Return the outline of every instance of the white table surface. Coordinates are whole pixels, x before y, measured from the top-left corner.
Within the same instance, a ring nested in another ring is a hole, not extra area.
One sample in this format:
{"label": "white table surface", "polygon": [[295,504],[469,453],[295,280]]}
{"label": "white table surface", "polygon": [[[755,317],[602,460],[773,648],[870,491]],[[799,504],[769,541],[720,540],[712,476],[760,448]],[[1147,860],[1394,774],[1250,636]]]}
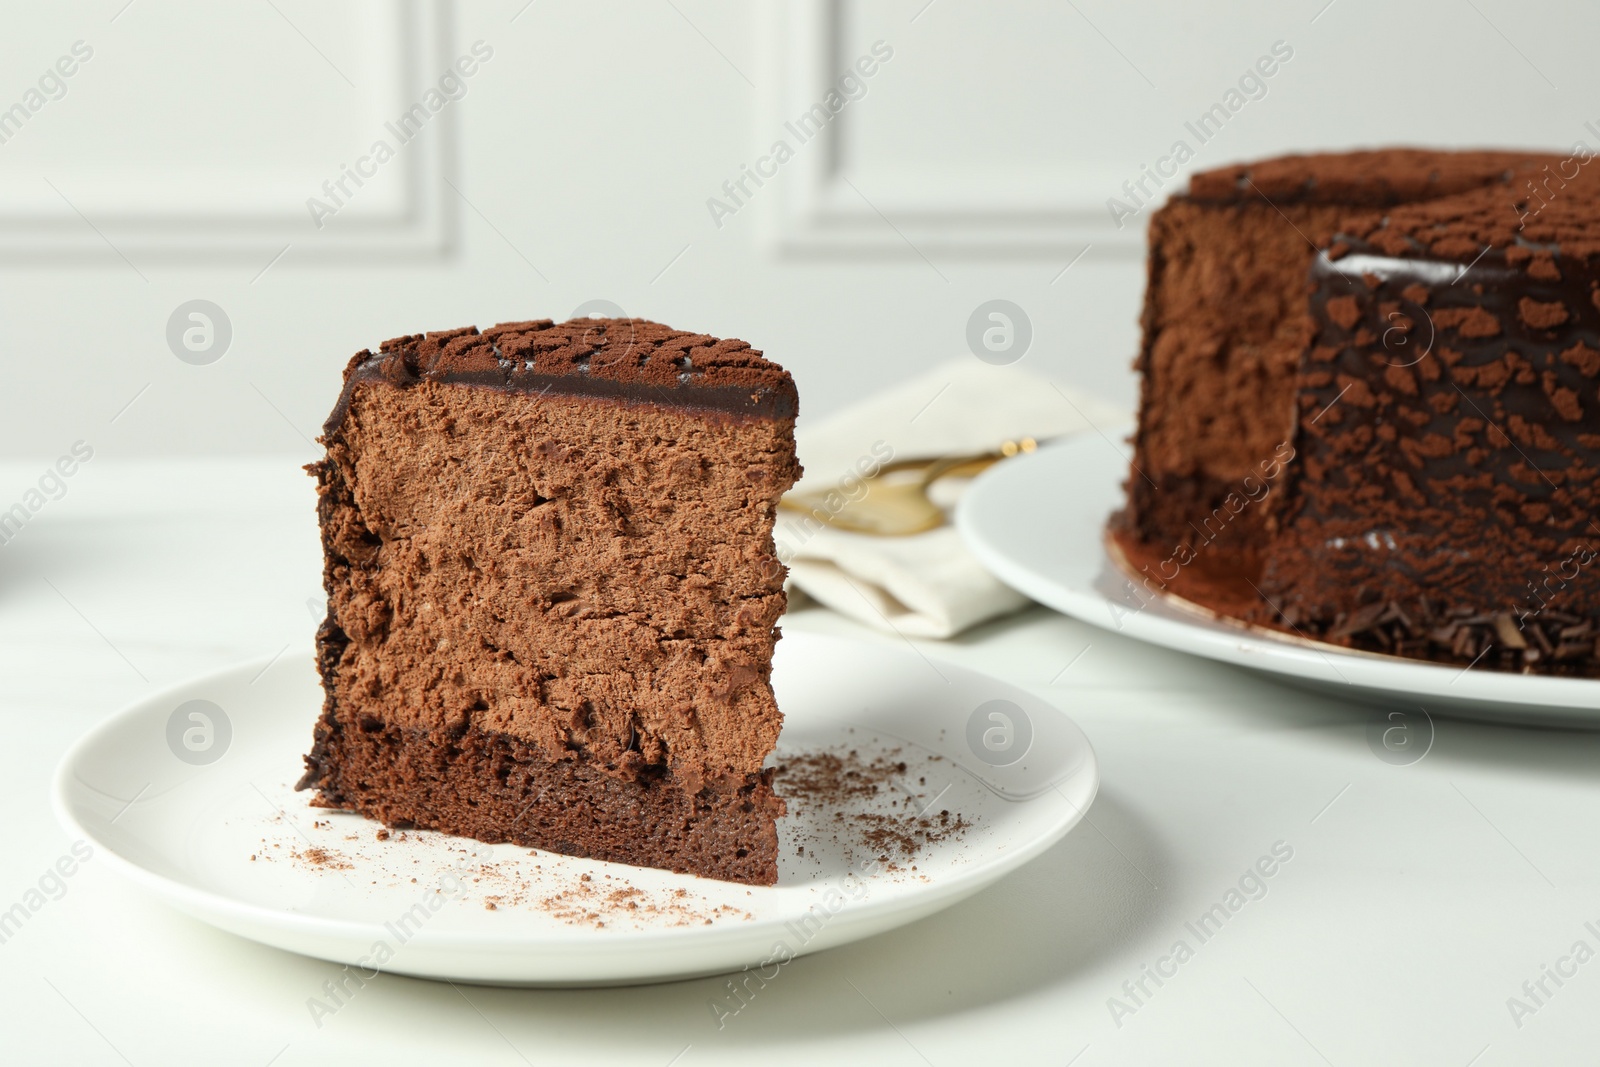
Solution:
{"label": "white table surface", "polygon": [[[1600,958],[1561,963],[1579,940],[1599,954],[1600,856],[1600,735],[1438,721],[1432,750],[1410,767],[1380,761],[1366,739],[1374,711],[1142,645],[1036,609],[950,642],[918,642],[924,653],[985,670],[1053,698],[1078,721],[1098,749],[1105,784],[1085,823],[1052,851],[997,886],[939,915],[883,937],[797,961],[720,1031],[707,1004],[723,986],[717,978],[601,992],[466,988],[385,975],[319,1028],[306,1005],[338,968],[219,933],[146,900],[93,858],[0,949],[0,1061],[10,1064],[631,1063],[1081,1064],[1431,1064],[1592,1063],[1600,1053]],[[11,907],[72,844],[52,817],[47,796],[53,767],[73,739],[125,703],[200,672],[310,643],[320,573],[309,480],[289,461],[122,465],[91,462],[0,553],[0,804],[0,910]],[[1294,855],[1205,943],[1187,928],[1280,841]],[[1136,1004],[1122,988],[1182,939],[1193,955]],[[817,609],[793,613],[784,626],[898,643]],[[0,501],[18,499],[44,464],[0,464]],[[1556,965],[1572,974],[1531,1001],[1522,986]],[[1511,996],[1537,1009],[1513,1019]],[[1137,1009],[1113,1018],[1110,997]]]}

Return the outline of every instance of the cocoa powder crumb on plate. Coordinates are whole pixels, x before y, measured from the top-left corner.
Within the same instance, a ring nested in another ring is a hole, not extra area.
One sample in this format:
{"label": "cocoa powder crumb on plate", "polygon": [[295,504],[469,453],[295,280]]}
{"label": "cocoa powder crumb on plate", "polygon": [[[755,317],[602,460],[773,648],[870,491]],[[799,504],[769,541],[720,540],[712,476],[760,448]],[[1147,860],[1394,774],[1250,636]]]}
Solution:
{"label": "cocoa powder crumb on plate", "polygon": [[291,851],[291,857],[315,866],[338,870],[346,870],[353,869],[355,865],[340,853],[321,847],[314,847],[301,851]]}

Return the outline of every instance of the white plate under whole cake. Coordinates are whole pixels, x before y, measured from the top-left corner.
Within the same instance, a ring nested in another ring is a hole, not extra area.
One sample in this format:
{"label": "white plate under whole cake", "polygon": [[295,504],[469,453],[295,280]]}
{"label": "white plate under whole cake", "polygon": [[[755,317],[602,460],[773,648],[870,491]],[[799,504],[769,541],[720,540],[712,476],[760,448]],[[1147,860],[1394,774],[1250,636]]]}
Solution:
{"label": "white plate under whole cake", "polygon": [[174,688],[112,716],[73,746],[58,770],[53,795],[59,819],[130,879],[182,912],[249,939],[343,964],[362,980],[378,971],[478,983],[580,985],[641,983],[754,968],[769,972],[793,957],[851,942],[919,919],[973,894],[1046,850],[1077,824],[1098,791],[1098,767],[1088,740],[1062,711],[1013,685],[902,650],[798,633],[780,641],[772,680],[786,719],[775,760],[789,768],[776,782],[792,813],[780,821],[779,882],[774,887],[754,887],[418,831],[388,831],[360,816],[311,808],[311,793],[293,791],[323,698],[309,652],[233,669]]}
{"label": "white plate under whole cake", "polygon": [[1129,461],[1115,442],[1126,439],[1131,428],[1121,425],[1102,434],[1082,434],[998,464],[980,476],[962,497],[956,522],[973,553],[999,578],[1036,601],[1088,623],[1151,644],[1273,674],[1291,683],[1362,700],[1439,713],[1555,725],[1600,725],[1600,680],[1471,669],[1355,651],[1229,620],[1172,597],[1140,598],[1106,551],[1104,533],[1108,516],[1121,505]]}

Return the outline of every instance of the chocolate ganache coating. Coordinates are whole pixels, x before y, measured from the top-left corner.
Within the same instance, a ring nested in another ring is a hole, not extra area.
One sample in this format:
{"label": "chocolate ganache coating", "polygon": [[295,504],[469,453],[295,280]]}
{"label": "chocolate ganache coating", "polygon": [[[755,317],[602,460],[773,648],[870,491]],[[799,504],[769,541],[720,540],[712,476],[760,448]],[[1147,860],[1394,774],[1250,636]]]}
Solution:
{"label": "chocolate ganache coating", "polygon": [[1314,337],[1303,358],[1297,397],[1299,463],[1289,471],[1291,512],[1267,559],[1262,581],[1290,626],[1356,647],[1551,673],[1595,673],[1600,622],[1600,582],[1589,568],[1600,545],[1595,478],[1600,469],[1600,233],[1600,183],[1569,159],[1569,180],[1547,165],[1545,185],[1480,190],[1402,209],[1335,238],[1309,268]]}
{"label": "chocolate ganache coating", "polygon": [[797,394],[791,375],[745,342],[680,331],[645,319],[580,318],[556,323],[549,319],[499,324],[481,332],[475,327],[402,336],[382,343],[379,352],[362,351],[346,367],[344,389],[324,426],[324,434],[336,430],[348,413],[352,393],[360,382],[379,378],[401,386],[425,380],[448,384],[467,384],[518,392],[611,398],[769,418],[793,418],[797,412]]}

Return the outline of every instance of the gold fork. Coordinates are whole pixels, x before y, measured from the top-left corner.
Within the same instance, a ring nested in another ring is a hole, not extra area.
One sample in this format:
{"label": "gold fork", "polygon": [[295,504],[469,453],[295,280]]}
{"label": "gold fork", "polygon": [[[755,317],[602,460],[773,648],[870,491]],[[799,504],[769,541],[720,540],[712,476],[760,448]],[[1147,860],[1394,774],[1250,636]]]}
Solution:
{"label": "gold fork", "polygon": [[[865,482],[867,493],[855,499],[846,499],[843,504],[826,499],[828,494],[787,494],[780,502],[780,508],[807,513],[822,524],[843,530],[878,536],[904,536],[936,529],[948,521],[944,511],[929,498],[928,489],[943,477],[972,477],[1000,460],[1036,450],[1040,442],[1031,437],[1004,441],[996,451],[930,459],[908,460],[887,464]],[[885,476],[921,468],[921,474],[913,480],[885,482]]]}

